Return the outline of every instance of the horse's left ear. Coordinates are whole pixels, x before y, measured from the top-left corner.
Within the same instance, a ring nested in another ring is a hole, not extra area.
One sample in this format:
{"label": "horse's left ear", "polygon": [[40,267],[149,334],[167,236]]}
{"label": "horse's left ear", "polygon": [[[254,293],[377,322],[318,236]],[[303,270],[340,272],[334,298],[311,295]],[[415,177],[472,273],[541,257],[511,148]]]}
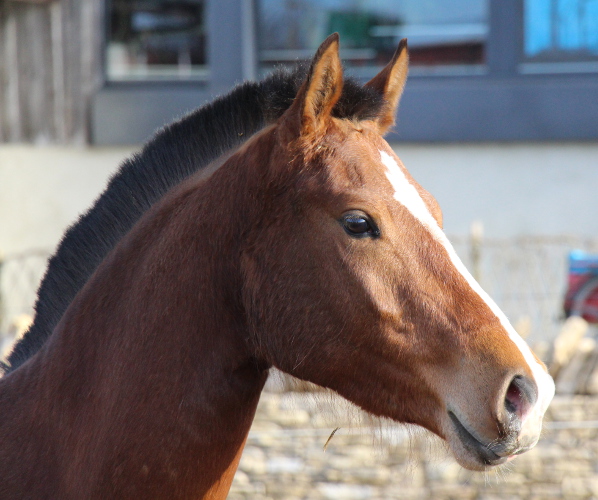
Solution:
{"label": "horse's left ear", "polygon": [[385,133],[395,122],[395,118],[399,102],[408,74],[408,58],[407,39],[402,39],[399,44],[391,61],[375,77],[364,85],[374,89],[383,95],[387,104],[384,108],[380,116],[377,121],[381,134]]}
{"label": "horse's left ear", "polygon": [[313,59],[306,79],[298,92],[292,105],[285,114],[285,118],[293,135],[305,138],[315,138],[325,133],[325,129],[334,106],[340,97],[343,85],[343,74],[341,61],[339,55],[339,36],[337,32],[327,38],[318,49]]}

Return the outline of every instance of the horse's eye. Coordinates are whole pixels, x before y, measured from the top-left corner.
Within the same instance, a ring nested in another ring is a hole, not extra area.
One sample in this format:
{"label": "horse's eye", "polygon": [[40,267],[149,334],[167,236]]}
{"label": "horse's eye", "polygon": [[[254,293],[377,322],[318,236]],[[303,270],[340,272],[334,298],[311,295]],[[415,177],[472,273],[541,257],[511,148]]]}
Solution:
{"label": "horse's eye", "polygon": [[364,237],[371,236],[376,237],[380,234],[378,229],[368,216],[361,212],[351,212],[343,215],[340,221],[344,229],[350,236],[357,237]]}

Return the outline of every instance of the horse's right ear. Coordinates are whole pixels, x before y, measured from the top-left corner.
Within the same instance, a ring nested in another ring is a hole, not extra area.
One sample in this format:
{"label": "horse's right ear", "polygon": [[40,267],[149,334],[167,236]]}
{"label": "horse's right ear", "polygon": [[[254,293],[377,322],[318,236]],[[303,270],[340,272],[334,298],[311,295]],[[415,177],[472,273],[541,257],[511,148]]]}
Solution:
{"label": "horse's right ear", "polygon": [[327,38],[318,49],[313,59],[306,79],[298,92],[292,105],[285,113],[283,117],[293,136],[316,140],[320,136],[324,135],[326,127],[333,108],[342,93],[343,81],[342,66],[339,55],[339,36],[337,32]]}

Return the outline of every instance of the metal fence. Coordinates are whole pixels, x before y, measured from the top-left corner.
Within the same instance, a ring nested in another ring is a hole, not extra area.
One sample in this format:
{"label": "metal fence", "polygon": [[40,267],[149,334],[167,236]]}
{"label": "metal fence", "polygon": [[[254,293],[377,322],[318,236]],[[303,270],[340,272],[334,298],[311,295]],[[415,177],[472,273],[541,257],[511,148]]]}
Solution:
{"label": "metal fence", "polygon": [[579,249],[598,254],[598,240],[571,236],[540,237],[534,236],[506,239],[480,239],[473,236],[463,238],[451,238],[456,250],[483,287],[498,304],[521,334],[529,335],[528,340],[532,345],[537,342],[552,340],[557,334],[564,318],[562,303],[567,284],[568,254],[572,249]]}
{"label": "metal fence", "polygon": [[[474,236],[452,237],[451,240],[462,259],[488,293],[492,296],[518,329],[528,332],[531,343],[554,338],[562,321],[562,301],[566,286],[568,251],[578,249],[598,253],[598,239],[586,239],[570,236],[546,237],[526,237],[506,239],[484,239]],[[12,320],[20,314],[32,314],[38,284],[43,275],[49,255],[49,250],[33,250],[0,258],[0,334],[6,331]]]}

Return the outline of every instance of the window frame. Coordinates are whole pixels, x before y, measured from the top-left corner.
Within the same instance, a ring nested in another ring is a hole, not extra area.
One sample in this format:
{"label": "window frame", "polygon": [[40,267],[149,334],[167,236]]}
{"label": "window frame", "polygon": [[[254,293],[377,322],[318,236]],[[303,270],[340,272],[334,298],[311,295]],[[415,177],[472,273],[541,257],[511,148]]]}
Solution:
{"label": "window frame", "polygon": [[[523,63],[523,0],[489,0],[489,29],[486,70],[477,74],[455,75],[432,75],[415,72],[410,76],[399,110],[396,131],[389,135],[388,140],[402,142],[439,142],[598,140],[598,73],[546,73],[529,71],[529,63]],[[144,142],[155,130],[176,117],[226,92],[236,83],[257,78],[256,7],[253,0],[206,0],[206,12],[209,80],[204,82],[188,81],[156,82],[105,82],[94,98],[92,104],[92,142],[96,144],[131,144]]]}

